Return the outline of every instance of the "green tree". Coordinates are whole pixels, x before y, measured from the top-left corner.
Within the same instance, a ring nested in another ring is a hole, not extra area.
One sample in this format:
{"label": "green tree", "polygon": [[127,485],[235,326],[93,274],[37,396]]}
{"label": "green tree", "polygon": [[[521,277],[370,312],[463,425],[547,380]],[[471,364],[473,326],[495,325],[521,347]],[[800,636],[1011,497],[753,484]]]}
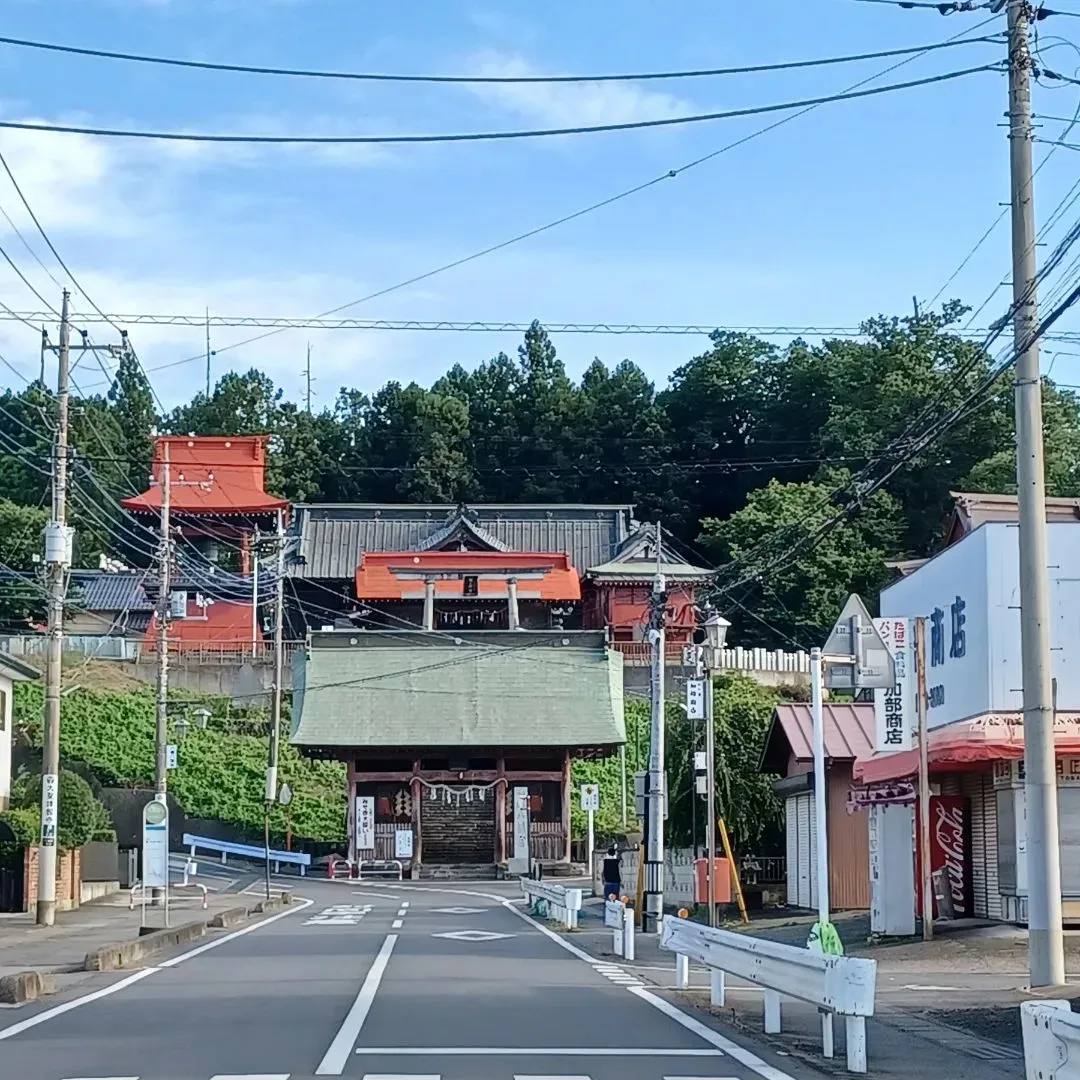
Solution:
{"label": "green tree", "polygon": [[896,500],[882,490],[868,498],[860,514],[840,521],[819,537],[817,531],[839,513],[830,495],[847,480],[846,473],[830,473],[824,483],[783,484],[775,479],[750,494],[744,507],[725,520],[704,519],[700,543],[739,580],[758,581],[753,599],[726,612],[742,639],[763,641],[784,648],[793,640],[803,644],[823,641],[848,594],[855,592],[873,598],[888,578],[884,560],[898,551],[903,520]]}

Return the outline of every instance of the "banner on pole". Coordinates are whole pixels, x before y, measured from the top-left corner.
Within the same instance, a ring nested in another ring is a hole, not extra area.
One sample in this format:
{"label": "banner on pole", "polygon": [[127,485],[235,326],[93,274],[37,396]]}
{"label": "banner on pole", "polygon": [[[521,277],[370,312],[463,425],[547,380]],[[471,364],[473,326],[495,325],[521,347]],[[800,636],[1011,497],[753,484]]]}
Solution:
{"label": "banner on pole", "polygon": [[875,722],[875,751],[886,753],[905,751],[912,749],[916,724],[916,678],[913,627],[908,618],[883,618],[874,620],[874,624],[892,656],[894,672],[894,685],[888,688],[874,690]]}

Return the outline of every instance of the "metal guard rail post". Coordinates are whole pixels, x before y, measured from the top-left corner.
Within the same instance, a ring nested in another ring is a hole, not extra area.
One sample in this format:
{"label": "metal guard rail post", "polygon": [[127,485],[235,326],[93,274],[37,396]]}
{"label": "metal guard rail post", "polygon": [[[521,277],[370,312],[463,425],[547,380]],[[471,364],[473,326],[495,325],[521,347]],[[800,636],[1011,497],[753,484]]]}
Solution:
{"label": "metal guard rail post", "polygon": [[876,960],[824,954],[808,949],[709,927],[683,919],[664,916],[661,947],[676,954],[677,984],[686,985],[689,958],[703,964],[712,970],[712,1003],[723,1005],[725,972],[764,988],[764,1030],[767,1035],[781,1032],[780,994],[817,1006],[822,1015],[823,1055],[833,1057],[832,1018],[834,1014],[845,1018],[847,1069],[853,1073],[867,1073],[865,1017],[874,1015]]}
{"label": "metal guard rail post", "polygon": [[1080,1075],[1080,1015],[1072,1013],[1070,1004],[1067,1000],[1051,999],[1037,1002],[1024,1002],[1020,1004],[1026,1080],[1076,1080]]}
{"label": "metal guard rail post", "polygon": [[[582,907],[583,890],[566,888],[560,885],[522,876],[520,880],[524,896],[528,903],[530,912],[556,918],[569,930],[578,929],[578,914]],[[537,904],[542,901],[547,909],[543,912],[537,911]]]}
{"label": "metal guard rail post", "polygon": [[[220,853],[222,865],[227,865],[227,858],[230,854],[249,859],[260,861],[265,859],[265,849],[261,847],[218,840],[210,838],[184,834],[182,838],[183,845],[189,849],[190,854],[193,859],[197,848]],[[275,872],[280,872],[280,864],[285,863],[298,866],[301,877],[306,876],[306,869],[311,863],[311,857],[308,853],[270,850],[270,859],[274,864]]]}
{"label": "metal guard rail post", "polygon": [[[187,888],[200,890],[201,896],[201,910],[208,910],[208,887],[200,883],[190,882],[182,883],[171,883],[169,887],[170,891]],[[147,891],[148,887],[138,882],[130,888],[129,905],[129,910],[134,910],[136,902],[136,894],[144,895]]]}
{"label": "metal guard rail post", "polygon": [[327,864],[327,875],[332,881],[337,878],[339,869],[344,869],[346,877],[352,879],[355,875],[354,870],[356,865],[348,859],[336,856],[332,856]]}
{"label": "metal guard rail post", "polygon": [[635,960],[635,927],[633,910],[625,903],[621,901],[606,900],[604,912],[605,925],[613,930],[613,952],[629,962]]}
{"label": "metal guard rail post", "polygon": [[401,861],[395,860],[373,859],[375,860],[359,860],[356,864],[356,880],[363,880],[363,872],[365,865],[376,874],[396,872],[398,882],[403,880],[403,865]]}

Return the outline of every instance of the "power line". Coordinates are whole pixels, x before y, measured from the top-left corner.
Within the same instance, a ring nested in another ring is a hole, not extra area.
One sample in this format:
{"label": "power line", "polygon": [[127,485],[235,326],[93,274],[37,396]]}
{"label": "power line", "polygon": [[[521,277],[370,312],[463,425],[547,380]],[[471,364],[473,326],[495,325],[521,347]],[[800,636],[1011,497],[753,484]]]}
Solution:
{"label": "power line", "polygon": [[928,45],[804,60],[768,63],[737,67],[614,74],[488,76],[376,73],[274,67],[198,61],[97,49],[0,36],[0,44],[60,53],[154,65],[222,72],[335,80],[464,85],[486,84],[492,85],[591,83],[672,80],[750,74],[820,67],[910,55],[981,42],[999,42],[999,36],[933,43]]}
{"label": "power line", "polygon": [[[815,111],[821,106],[812,105],[769,123],[683,164],[564,215],[385,287],[322,312],[316,318],[321,319],[336,315],[343,311],[430,279],[526,241],[641,193],[667,180],[672,179]],[[920,58],[921,53],[903,59],[848,86],[843,92],[852,92],[877,80]],[[252,344],[283,332],[287,328],[276,328],[216,349],[216,355]],[[953,41],[968,37],[1001,18],[996,14],[946,40]],[[190,359],[204,359],[204,352]],[[189,361],[178,361],[174,366]]]}
{"label": "power line", "polygon": [[754,116],[858,99],[946,82],[985,72],[1000,72],[1004,70],[1000,61],[886,86],[787,102],[700,114],[609,124],[509,131],[412,135],[310,136],[246,135],[169,132],[132,129],[114,129],[0,120],[0,128],[102,137],[177,142],[272,145],[372,145],[453,143],[514,140],[660,128]]}

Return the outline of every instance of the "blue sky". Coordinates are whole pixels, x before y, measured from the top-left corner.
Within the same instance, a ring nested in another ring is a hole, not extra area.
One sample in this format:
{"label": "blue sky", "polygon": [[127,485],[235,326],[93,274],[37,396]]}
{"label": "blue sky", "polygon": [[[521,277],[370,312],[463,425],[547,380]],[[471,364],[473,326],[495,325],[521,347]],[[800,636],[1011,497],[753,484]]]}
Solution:
{"label": "blue sky", "polygon": [[[904,313],[934,295],[1000,211],[1008,192],[1004,75],[983,73],[960,81],[825,107],[683,175],[530,241],[351,310],[369,318],[850,326],[875,313]],[[0,147],[62,255],[95,301],[108,311],[308,316],[336,306],[538,225],[698,157],[770,121],[766,118],[529,142],[429,146],[241,149],[5,131]],[[604,72],[748,64],[902,47],[946,39],[986,15],[949,16],[845,0],[699,0],[518,3],[496,0],[360,3],[355,0],[15,0],[5,5],[5,35],[225,62],[380,71],[494,74]],[[884,60],[818,70],[663,83],[481,88],[347,83],[180,71],[0,47],[0,113],[5,118],[186,131],[291,134],[432,133],[602,123],[751,106],[836,92],[888,65]],[[342,383],[370,390],[390,378],[428,382],[456,360],[470,366],[519,342],[516,335],[293,332],[220,354],[214,369],[260,367],[298,398],[306,343],[312,342],[318,404],[327,403]],[[629,355],[659,382],[705,344],[694,338],[564,336],[557,343],[575,375],[596,356],[613,363]],[[946,294],[979,305],[1008,272],[1008,227],[1002,223]],[[202,330],[136,327],[132,339],[151,370],[202,350]],[[882,81],[898,81],[998,60],[1002,46],[974,43],[909,63]],[[1080,155],[1060,149],[1039,175],[1038,212],[1044,221],[1076,179]],[[2,354],[28,374],[37,370],[38,348],[31,329],[2,323]],[[190,395],[204,377],[196,362],[155,373],[155,387],[170,405]],[[58,291],[2,221],[3,245],[47,297]],[[1080,90],[1036,88],[1036,112],[1072,116]],[[22,311],[41,306],[5,266],[0,273],[0,300]],[[16,196],[4,181],[0,203],[34,244]],[[1052,374],[1080,383],[1080,357],[1058,356]],[[1074,51],[1059,45],[1045,59],[1071,74],[1077,65]],[[1064,19],[1042,24],[1044,37],[1080,29]],[[218,349],[250,335],[221,328],[213,337]],[[1008,304],[1003,289],[981,324]]]}

